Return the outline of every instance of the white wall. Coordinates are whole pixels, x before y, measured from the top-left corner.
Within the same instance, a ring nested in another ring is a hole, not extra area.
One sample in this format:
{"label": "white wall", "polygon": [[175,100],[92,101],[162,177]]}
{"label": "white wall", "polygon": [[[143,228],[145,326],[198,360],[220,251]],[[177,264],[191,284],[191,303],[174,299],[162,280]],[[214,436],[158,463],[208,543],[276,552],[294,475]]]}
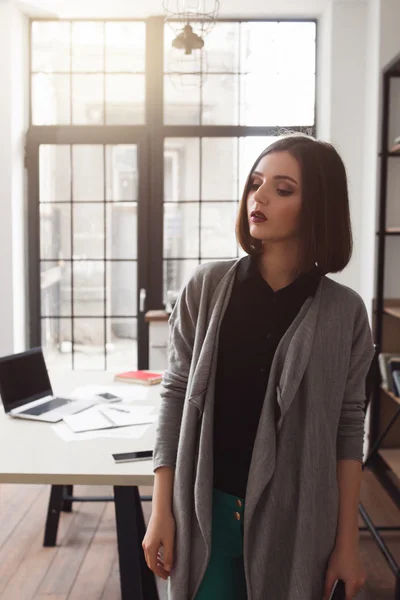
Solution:
{"label": "white wall", "polygon": [[360,245],[361,260],[360,265],[360,293],[366,301],[368,310],[371,311],[372,302],[375,292],[375,271],[376,237],[375,233],[376,229],[378,171],[378,136],[380,69],[379,58],[381,38],[380,24],[381,0],[370,0],[367,6],[366,33],[366,45],[365,62],[367,66],[365,80],[364,133],[363,170],[363,204]]}
{"label": "white wall", "polygon": [[363,186],[364,120],[365,94],[365,76],[366,28],[368,3],[363,0],[348,2],[339,0],[329,4],[319,20],[319,31],[317,97],[319,101],[319,109],[317,117],[317,136],[335,145],[346,166],[349,188],[350,207],[354,244],[352,260],[343,272],[331,275],[331,278],[352,288],[361,293],[362,253],[361,249],[362,231],[362,215],[364,208]]}
{"label": "white wall", "polygon": [[316,99],[316,110],[317,132],[318,137],[324,140],[329,140],[331,136],[331,109],[332,87],[332,54],[333,50],[332,39],[332,19],[333,5],[329,4],[318,20],[317,35],[317,76]]}
{"label": "white wall", "polygon": [[28,319],[26,258],[27,254],[27,182],[24,159],[25,135],[28,127],[29,117],[29,107],[28,100],[29,80],[28,71],[29,55],[28,20],[20,11],[12,6],[12,56],[11,99],[12,107],[11,130],[11,147],[12,157],[11,174],[12,199],[13,265],[13,293],[14,353],[26,349]]}
{"label": "white wall", "polygon": [[15,7],[10,0],[0,2],[0,68],[2,89],[0,96],[0,273],[1,277],[0,310],[0,355],[24,349],[26,325],[24,250],[25,195],[24,160],[24,137],[27,125],[27,113],[26,109],[27,89],[26,81],[27,73],[27,20]]}
{"label": "white wall", "polygon": [[0,54],[2,62],[2,82],[3,92],[0,96],[0,129],[1,133],[0,154],[0,235],[1,244],[0,259],[1,286],[0,301],[0,354],[2,355],[13,349],[13,289],[12,262],[10,258],[12,254],[12,232],[10,226],[12,221],[11,200],[11,153],[10,149],[11,131],[11,105],[8,91],[11,85],[11,33],[9,28],[10,18],[8,5],[4,3],[0,5]]}

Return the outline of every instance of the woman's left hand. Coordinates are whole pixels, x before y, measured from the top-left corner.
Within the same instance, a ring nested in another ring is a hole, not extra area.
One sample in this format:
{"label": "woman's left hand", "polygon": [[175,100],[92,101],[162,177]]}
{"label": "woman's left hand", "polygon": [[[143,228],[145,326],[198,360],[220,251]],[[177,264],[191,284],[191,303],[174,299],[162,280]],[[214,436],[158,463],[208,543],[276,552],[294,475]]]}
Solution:
{"label": "woman's left hand", "polygon": [[329,560],[325,578],[325,587],[323,600],[328,600],[335,580],[339,579],[345,582],[346,596],[346,600],[352,600],[360,591],[363,587],[366,581],[366,572],[361,560],[358,542],[347,546],[335,546]]}

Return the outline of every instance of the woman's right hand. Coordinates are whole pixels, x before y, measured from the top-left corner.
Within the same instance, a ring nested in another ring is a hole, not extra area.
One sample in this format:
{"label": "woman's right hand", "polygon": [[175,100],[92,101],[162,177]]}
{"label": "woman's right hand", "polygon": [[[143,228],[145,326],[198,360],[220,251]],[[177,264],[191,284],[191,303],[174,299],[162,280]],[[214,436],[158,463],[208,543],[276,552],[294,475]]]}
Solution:
{"label": "woman's right hand", "polygon": [[175,532],[176,525],[172,511],[166,511],[161,513],[152,514],[150,518],[142,545],[147,565],[153,572],[161,578],[166,580],[173,565],[173,560]]}

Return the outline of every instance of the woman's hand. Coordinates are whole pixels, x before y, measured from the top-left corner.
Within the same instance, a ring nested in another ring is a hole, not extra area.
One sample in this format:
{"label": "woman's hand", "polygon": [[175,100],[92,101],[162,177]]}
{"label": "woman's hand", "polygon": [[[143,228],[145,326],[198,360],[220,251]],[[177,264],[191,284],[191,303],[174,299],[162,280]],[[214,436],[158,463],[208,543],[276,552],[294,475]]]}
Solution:
{"label": "woman's hand", "polygon": [[324,595],[323,600],[328,600],[335,580],[339,579],[345,582],[346,596],[346,600],[351,600],[357,595],[364,585],[366,580],[366,572],[362,563],[360,555],[358,542],[344,546],[335,546],[335,547],[329,559],[328,567],[326,573]]}
{"label": "woman's hand", "polygon": [[151,515],[142,544],[147,565],[153,572],[161,578],[166,580],[173,565],[174,540],[175,536],[175,520],[171,511],[167,511]]}

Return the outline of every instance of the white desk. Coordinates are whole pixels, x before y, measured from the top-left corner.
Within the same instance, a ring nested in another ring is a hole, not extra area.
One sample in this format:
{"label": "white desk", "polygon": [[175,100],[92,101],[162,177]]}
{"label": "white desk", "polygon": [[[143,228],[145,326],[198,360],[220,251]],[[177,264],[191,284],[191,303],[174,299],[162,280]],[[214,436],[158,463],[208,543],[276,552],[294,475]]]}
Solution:
{"label": "white desk", "polygon": [[[137,486],[152,486],[154,478],[152,460],[115,465],[111,453],[153,449],[156,423],[149,425],[146,434],[139,440],[104,438],[81,441],[65,442],[55,433],[50,424],[8,417],[1,407],[0,416],[0,483],[25,483],[52,484],[47,520],[44,546],[55,545],[60,511],[70,510],[73,484],[113,485],[114,489],[121,582],[121,600],[152,600],[158,598],[154,577],[145,562],[141,545],[145,531],[145,527],[140,498]],[[62,374],[50,373],[54,394],[70,394],[75,387],[87,384],[111,384],[113,377],[108,373],[72,373],[67,382]],[[141,402],[159,407],[159,386],[149,386],[146,399]],[[122,393],[130,384],[120,384]]]}

